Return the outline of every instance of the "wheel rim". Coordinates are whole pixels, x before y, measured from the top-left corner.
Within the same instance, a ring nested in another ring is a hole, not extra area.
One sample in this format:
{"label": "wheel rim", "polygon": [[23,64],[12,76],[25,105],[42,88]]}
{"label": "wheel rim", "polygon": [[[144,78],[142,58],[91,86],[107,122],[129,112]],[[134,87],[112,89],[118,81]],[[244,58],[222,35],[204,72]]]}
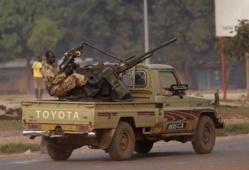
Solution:
{"label": "wheel rim", "polygon": [[125,133],[123,133],[120,137],[120,147],[123,151],[124,150],[128,147],[129,142],[129,138],[127,134]]}
{"label": "wheel rim", "polygon": [[203,136],[203,140],[206,144],[209,140],[210,138],[210,130],[208,126],[207,125],[204,129]]}

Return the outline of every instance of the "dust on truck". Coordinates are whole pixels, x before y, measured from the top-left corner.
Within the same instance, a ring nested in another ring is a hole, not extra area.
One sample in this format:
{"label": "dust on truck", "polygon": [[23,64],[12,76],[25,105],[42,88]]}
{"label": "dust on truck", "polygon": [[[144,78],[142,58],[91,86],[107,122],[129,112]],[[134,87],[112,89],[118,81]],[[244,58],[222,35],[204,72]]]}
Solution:
{"label": "dust on truck", "polygon": [[200,154],[206,154],[211,152],[215,144],[216,134],[216,129],[223,128],[224,124],[220,116],[216,111],[210,100],[186,95],[186,91],[188,86],[181,83],[176,73],[172,67],[168,65],[150,64],[152,65],[139,64],[134,68],[130,68],[122,77],[122,81],[129,91],[133,100],[129,101],[116,100],[116,101],[87,99],[83,100],[71,100],[59,99],[47,100],[25,101],[22,104],[22,120],[25,127],[23,134],[33,139],[38,136],[42,136],[46,140],[48,154],[54,160],[67,160],[74,150],[83,146],[88,146],[93,149],[101,149],[108,153],[111,159],[116,160],[126,160],[131,158],[134,151],[139,154],[147,154],[152,148],[154,143],[162,140],[166,142],[174,140],[184,143],[187,142],[192,142],[193,149]]}

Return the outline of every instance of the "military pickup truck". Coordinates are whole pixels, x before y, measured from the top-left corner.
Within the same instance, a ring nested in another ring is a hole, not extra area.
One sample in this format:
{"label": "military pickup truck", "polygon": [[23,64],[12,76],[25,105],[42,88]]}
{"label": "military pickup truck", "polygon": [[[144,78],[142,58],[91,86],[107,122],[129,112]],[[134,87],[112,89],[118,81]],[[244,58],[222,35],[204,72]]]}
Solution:
{"label": "military pickup truck", "polygon": [[46,140],[48,154],[54,160],[67,160],[71,155],[74,150],[83,146],[87,146],[92,149],[101,149],[108,153],[111,159],[116,160],[126,160],[131,158],[134,152],[141,154],[147,154],[152,148],[154,143],[162,140],[166,142],[174,140],[184,143],[187,142],[192,142],[193,149],[200,154],[206,154],[211,152],[215,144],[216,134],[216,129],[223,128],[224,124],[220,116],[216,111],[210,100],[196,97],[188,96],[186,93],[188,86],[181,83],[176,73],[172,67],[168,65],[153,64],[149,65],[143,64],[138,64],[135,68],[131,68],[122,76],[122,80],[131,93],[132,101],[105,101],[90,99],[72,101],[63,99],[44,100],[22,101],[22,120],[25,127],[23,135],[28,136],[32,139],[38,136],[42,136]]}

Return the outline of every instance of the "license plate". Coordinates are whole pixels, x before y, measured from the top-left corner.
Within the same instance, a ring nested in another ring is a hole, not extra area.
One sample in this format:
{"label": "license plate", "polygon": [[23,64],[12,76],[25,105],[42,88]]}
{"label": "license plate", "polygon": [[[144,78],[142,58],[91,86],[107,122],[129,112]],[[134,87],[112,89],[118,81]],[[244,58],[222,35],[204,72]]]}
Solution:
{"label": "license plate", "polygon": [[63,129],[61,130],[67,131],[65,130],[72,131],[76,131],[76,126],[72,125],[49,125],[45,124],[47,125],[43,124],[41,126],[41,130],[53,130],[57,127],[55,126],[59,126]]}

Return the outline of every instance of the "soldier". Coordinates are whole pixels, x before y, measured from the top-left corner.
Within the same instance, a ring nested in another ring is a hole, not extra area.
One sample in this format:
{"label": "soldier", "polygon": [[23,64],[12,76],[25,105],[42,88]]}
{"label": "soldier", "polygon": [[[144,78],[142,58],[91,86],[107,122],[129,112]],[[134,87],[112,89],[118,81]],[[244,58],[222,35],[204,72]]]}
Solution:
{"label": "soldier", "polygon": [[165,96],[173,96],[173,93],[168,90],[167,90],[163,88],[162,89],[162,95]]}
{"label": "soldier", "polygon": [[77,86],[83,86],[87,84],[88,78],[85,76],[77,73],[73,73],[73,72],[74,71],[69,69],[64,72],[60,74],[59,73],[59,69],[55,67],[55,65],[56,57],[52,51],[47,51],[46,54],[46,64],[43,68],[42,70],[43,78],[47,87],[48,91],[51,96],[56,96],[60,97],[65,96],[73,89]]}

